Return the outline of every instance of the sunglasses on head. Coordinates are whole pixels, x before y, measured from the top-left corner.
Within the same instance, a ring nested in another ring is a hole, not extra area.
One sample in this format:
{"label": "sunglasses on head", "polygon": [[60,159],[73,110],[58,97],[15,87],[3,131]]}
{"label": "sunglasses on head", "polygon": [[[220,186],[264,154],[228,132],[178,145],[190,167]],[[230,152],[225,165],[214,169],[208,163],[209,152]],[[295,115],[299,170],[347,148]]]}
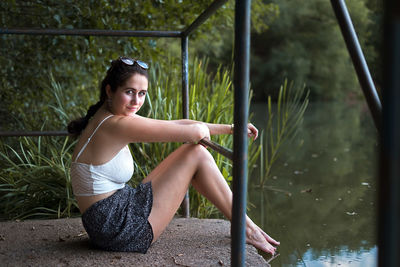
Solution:
{"label": "sunglasses on head", "polygon": [[127,57],[120,57],[119,59],[124,63],[128,65],[134,65],[135,63],[135,62],[142,68],[147,70],[149,68],[147,63],[143,62],[144,61],[134,59]]}

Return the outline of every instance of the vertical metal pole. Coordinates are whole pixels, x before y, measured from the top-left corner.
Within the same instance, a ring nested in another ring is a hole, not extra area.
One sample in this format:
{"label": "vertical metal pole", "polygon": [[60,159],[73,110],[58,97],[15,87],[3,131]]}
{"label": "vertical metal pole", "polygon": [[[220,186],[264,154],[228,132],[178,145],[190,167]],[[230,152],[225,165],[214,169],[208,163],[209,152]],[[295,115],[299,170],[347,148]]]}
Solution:
{"label": "vertical metal pole", "polygon": [[[182,115],[184,119],[188,119],[189,117],[189,96],[188,73],[188,36],[182,36],[181,41],[182,63]],[[185,195],[184,199],[182,203],[183,207],[183,212],[185,217],[188,218],[190,217],[190,208],[189,191],[187,191]]]}
{"label": "vertical metal pole", "polygon": [[373,81],[370,74],[368,66],[365,59],[354,28],[349,14],[344,0],[331,0],[332,5],[348,50],[357,74],[358,79],[366,99],[377,129],[381,131],[382,121],[382,106]]}
{"label": "vertical metal pole", "polygon": [[400,266],[400,4],[399,0],[387,0],[385,6],[385,19],[383,51],[384,67],[384,86],[382,91],[383,99],[383,128],[380,138],[381,151],[380,166],[379,191],[379,230],[378,241],[379,251],[378,260],[379,266]]}
{"label": "vertical metal pole", "polygon": [[234,113],[234,121],[235,125],[234,130],[233,191],[232,225],[231,230],[232,239],[231,262],[232,266],[245,266],[245,246],[246,208],[247,186],[247,129],[248,111],[249,79],[250,38],[250,0],[236,0],[235,11],[235,37],[234,60],[234,96],[235,100]]}

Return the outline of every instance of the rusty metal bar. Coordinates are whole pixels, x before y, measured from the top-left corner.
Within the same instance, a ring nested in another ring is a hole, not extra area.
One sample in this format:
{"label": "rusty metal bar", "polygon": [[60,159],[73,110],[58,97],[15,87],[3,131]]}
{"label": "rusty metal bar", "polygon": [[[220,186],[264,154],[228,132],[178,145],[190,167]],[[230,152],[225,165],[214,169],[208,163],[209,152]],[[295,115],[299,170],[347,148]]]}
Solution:
{"label": "rusty metal bar", "polygon": [[122,30],[108,30],[86,29],[45,29],[35,28],[37,29],[29,28],[0,28],[0,34],[6,34],[29,35],[55,35],[90,36],[97,36],[120,37],[166,37],[177,38],[182,36],[182,32],[178,31],[144,31]]}
{"label": "rusty metal bar", "polygon": [[248,154],[247,135],[248,105],[249,89],[249,71],[250,49],[250,0],[236,0],[235,9],[235,36],[234,59],[234,122],[235,126],[234,137],[233,164],[233,199],[231,232],[232,236],[231,263],[232,266],[245,266],[245,243],[246,239],[245,232],[246,225],[247,177],[247,152]]}

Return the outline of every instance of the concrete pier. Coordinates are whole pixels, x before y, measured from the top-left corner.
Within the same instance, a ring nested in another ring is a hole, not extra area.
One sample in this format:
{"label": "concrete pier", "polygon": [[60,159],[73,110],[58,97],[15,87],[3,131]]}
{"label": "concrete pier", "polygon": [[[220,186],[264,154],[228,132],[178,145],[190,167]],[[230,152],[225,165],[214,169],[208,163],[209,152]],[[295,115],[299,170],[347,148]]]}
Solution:
{"label": "concrete pier", "polygon": [[[107,252],[98,250],[92,247],[79,217],[69,219],[13,221],[0,222],[0,266],[108,266],[112,265],[121,266],[230,266],[231,239],[230,234],[230,223],[226,220],[186,218],[174,218],[157,242],[152,245],[146,254],[119,252]],[[264,258],[258,254],[256,248],[246,244],[246,266],[269,266]]]}

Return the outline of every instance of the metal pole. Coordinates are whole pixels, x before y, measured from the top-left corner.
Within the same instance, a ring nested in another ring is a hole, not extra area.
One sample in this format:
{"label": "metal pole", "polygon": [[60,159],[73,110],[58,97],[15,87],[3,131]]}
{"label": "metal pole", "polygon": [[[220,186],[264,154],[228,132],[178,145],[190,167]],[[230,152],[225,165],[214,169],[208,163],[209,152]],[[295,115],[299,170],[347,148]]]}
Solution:
{"label": "metal pole", "polygon": [[380,132],[382,124],[382,106],[373,81],[370,74],[368,66],[365,59],[354,28],[349,14],[344,0],[330,0],[337,19],[348,50],[357,74],[359,82],[365,96],[376,127]]}
{"label": "metal pole", "polygon": [[176,38],[181,36],[183,34],[179,31],[144,31],[122,30],[108,30],[86,29],[43,29],[21,28],[0,28],[0,34],[6,34],[29,35],[62,35],[85,36],[98,36],[121,37],[171,37]]}
{"label": "metal pole", "polygon": [[383,107],[383,128],[380,138],[381,153],[380,158],[379,197],[379,208],[378,213],[379,217],[378,230],[378,260],[379,266],[391,266],[395,267],[400,266],[400,163],[400,2],[397,0],[386,0],[385,7],[383,55],[385,69],[384,74],[384,81],[382,93],[384,106]]}
{"label": "metal pole", "polygon": [[192,32],[206,21],[211,15],[215,13],[217,9],[218,9],[224,4],[228,1],[226,0],[216,0],[201,14],[200,14],[198,18],[189,26],[182,32],[182,36],[187,36]]}
{"label": "metal pole", "polygon": [[234,113],[234,121],[235,125],[234,132],[233,191],[232,225],[231,229],[232,239],[231,262],[232,266],[245,266],[245,248],[246,208],[247,186],[247,129],[248,111],[249,79],[250,38],[250,0],[236,0],[235,9],[235,36],[234,59],[234,96],[235,100]]}
{"label": "metal pole", "polygon": [[[189,80],[188,74],[189,76],[188,69],[188,37],[184,35],[181,39],[182,64],[182,115],[184,119],[188,119],[189,117],[189,91],[188,78]],[[182,202],[184,214],[185,217],[188,218],[190,217],[190,206],[189,191],[187,191],[184,198],[183,202]]]}

